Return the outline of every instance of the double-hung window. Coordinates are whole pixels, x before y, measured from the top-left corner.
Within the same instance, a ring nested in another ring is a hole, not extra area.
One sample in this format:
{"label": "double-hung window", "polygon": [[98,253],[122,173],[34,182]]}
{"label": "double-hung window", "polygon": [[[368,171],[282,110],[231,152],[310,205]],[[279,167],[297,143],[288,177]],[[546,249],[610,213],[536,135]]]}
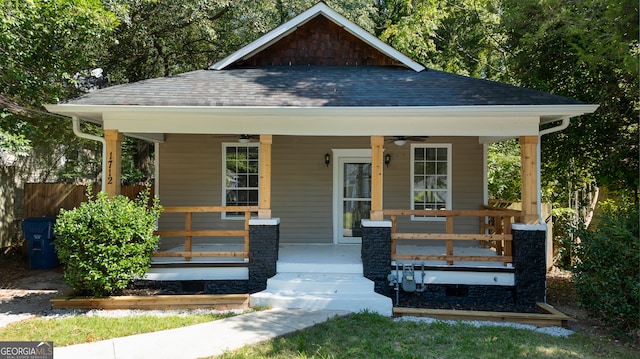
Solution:
{"label": "double-hung window", "polygon": [[[259,202],[259,143],[227,143],[223,145],[223,169],[222,173],[223,177],[222,181],[223,185],[223,206],[257,206]],[[227,212],[222,214],[222,218],[231,219],[240,219],[244,218],[244,213],[232,212]]]}
{"label": "double-hung window", "polygon": [[[411,163],[411,173],[412,181],[411,185],[412,201],[412,208],[416,210],[434,210],[451,209],[451,144],[412,144]],[[444,220],[444,217],[417,216],[413,216],[412,219],[417,220]]]}

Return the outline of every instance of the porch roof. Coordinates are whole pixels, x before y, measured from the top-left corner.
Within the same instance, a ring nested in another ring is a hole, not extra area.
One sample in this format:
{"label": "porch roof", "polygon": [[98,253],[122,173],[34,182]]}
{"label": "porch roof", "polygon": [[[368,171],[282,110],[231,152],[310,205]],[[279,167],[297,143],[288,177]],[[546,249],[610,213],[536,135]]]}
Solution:
{"label": "porch roof", "polygon": [[377,107],[400,106],[475,106],[498,105],[510,106],[525,105],[578,105],[583,103],[573,99],[497,82],[462,76],[435,70],[417,72],[402,68],[374,66],[348,67],[294,66],[283,67],[242,68],[218,71],[210,70],[199,70],[168,77],[156,78],[102,89],[62,103],[70,105],[122,105],[155,106],[254,107]]}
{"label": "porch roof", "polygon": [[[542,123],[592,112],[598,107],[564,97],[492,81],[467,77],[430,69],[419,72],[404,68],[376,66],[348,67],[326,66],[293,66],[289,67],[264,67],[193,71],[174,76],[152,79],[105,88],[59,104],[46,106],[49,111],[69,116],[75,116],[125,132],[150,133],[190,132],[197,133],[252,133],[328,135],[455,135],[512,136],[537,134],[538,126]],[[325,130],[318,130],[312,120],[336,120],[340,131],[323,121]]]}

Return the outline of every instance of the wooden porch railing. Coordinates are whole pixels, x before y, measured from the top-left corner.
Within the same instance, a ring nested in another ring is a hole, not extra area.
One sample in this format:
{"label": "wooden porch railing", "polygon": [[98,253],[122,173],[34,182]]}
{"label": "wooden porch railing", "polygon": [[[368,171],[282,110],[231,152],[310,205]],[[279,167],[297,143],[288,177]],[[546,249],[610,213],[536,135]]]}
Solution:
{"label": "wooden porch railing", "polygon": [[[512,223],[512,217],[515,222],[520,221],[520,214],[507,217],[501,216],[489,216],[479,217],[480,234],[491,234],[502,233],[507,223]],[[481,240],[480,244],[482,248],[490,247],[494,247],[498,255],[502,255],[505,248],[504,243],[501,241]],[[501,213],[522,213],[519,211],[506,208],[487,205],[482,205],[479,209],[484,210],[497,211]]]}
{"label": "wooden porch railing", "polygon": [[[185,228],[173,230],[160,230],[153,232],[157,235],[164,236],[173,236],[184,237],[184,251],[165,251],[152,253],[154,257],[183,257],[187,262],[193,257],[239,257],[247,259],[249,251],[249,221],[251,217],[251,212],[258,212],[258,206],[200,206],[196,207],[163,207],[163,213],[185,213]],[[221,213],[223,212],[244,212],[244,228],[241,230],[230,230],[226,229],[222,230],[209,229],[205,230],[192,230],[192,217],[193,213]],[[193,237],[204,237],[202,236],[225,237],[244,237],[244,247],[242,252],[224,252],[220,251],[212,252],[196,252],[192,251],[192,241]]]}
{"label": "wooden porch railing", "polygon": [[[498,210],[485,209],[481,210],[384,210],[384,215],[389,216],[392,222],[391,235],[391,254],[392,260],[444,260],[450,266],[456,261],[476,261],[509,263],[513,261],[511,250],[512,237],[511,230],[512,217],[521,217],[521,212],[512,210]],[[406,216],[408,215],[438,217],[446,217],[445,225],[446,233],[397,233],[397,216]],[[446,246],[446,255],[429,255],[397,254],[397,240],[445,240]],[[496,256],[460,256],[454,254],[454,241],[493,241],[501,243],[501,248],[505,248]],[[479,217],[481,222],[485,222],[485,218],[497,218],[502,225],[499,231],[497,228],[492,233],[485,233],[481,226],[482,233],[476,234],[454,234],[454,221],[455,217]]]}

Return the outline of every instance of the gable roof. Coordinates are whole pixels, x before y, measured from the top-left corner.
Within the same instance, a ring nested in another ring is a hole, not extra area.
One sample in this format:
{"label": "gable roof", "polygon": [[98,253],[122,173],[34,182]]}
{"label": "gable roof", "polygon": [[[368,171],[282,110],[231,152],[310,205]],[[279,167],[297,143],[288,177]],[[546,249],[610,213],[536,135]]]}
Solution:
{"label": "gable roof", "polygon": [[409,58],[336,12],[322,2],[320,2],[307,10],[235,52],[218,62],[209,67],[210,70],[222,70],[242,60],[246,60],[276,43],[305,24],[319,16],[323,16],[370,46],[393,59],[397,60],[401,64],[417,72],[423,71],[425,67]]}

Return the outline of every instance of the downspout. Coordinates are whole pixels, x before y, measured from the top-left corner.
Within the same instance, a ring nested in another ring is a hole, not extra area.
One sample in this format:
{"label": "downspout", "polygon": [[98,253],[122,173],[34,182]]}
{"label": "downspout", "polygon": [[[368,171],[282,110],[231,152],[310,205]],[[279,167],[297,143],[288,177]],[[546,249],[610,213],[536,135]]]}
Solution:
{"label": "downspout", "polygon": [[538,189],[537,192],[537,197],[536,199],[538,204],[537,209],[537,213],[539,220],[540,225],[546,223],[542,217],[541,210],[542,206],[541,199],[541,154],[542,136],[564,130],[569,126],[571,117],[569,116],[564,116],[560,125],[539,131],[538,140],[536,151],[537,160],[536,158],[537,166],[536,173]]}
{"label": "downspout", "polygon": [[107,166],[106,161],[107,157],[106,140],[102,137],[89,134],[81,132],[80,127],[80,119],[76,116],[72,116],[73,131],[76,136],[86,139],[90,140],[99,141],[102,145],[102,173],[103,175],[101,192],[106,192],[106,181],[104,180],[104,176],[105,170]]}

